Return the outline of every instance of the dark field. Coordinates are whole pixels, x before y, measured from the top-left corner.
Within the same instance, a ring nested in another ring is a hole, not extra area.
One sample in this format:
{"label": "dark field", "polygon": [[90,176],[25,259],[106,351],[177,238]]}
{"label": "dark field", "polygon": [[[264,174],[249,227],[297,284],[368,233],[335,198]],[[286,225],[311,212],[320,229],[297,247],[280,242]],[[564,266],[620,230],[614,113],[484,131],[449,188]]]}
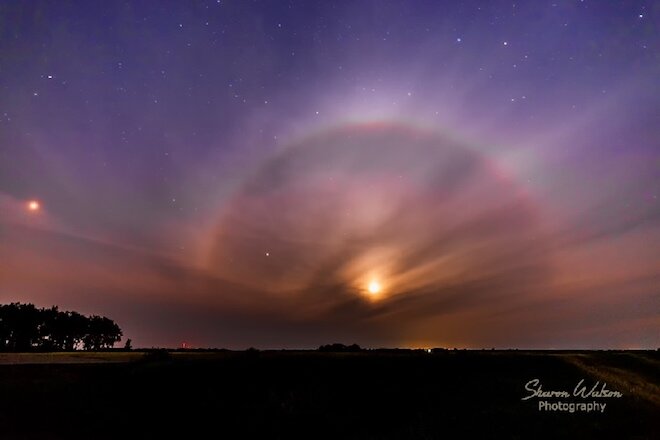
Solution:
{"label": "dark field", "polygon": [[[645,439],[660,438],[660,357],[658,352],[563,352],[469,351],[381,353],[263,352],[163,353],[148,355],[134,353],[48,354],[0,355],[0,439],[215,438],[402,439],[472,438],[634,438]],[[572,390],[583,377],[590,387],[598,381],[606,381],[607,389],[624,393],[622,398],[549,398],[540,400],[607,403],[605,412],[584,412],[538,411],[538,398],[523,401],[526,383],[537,377],[545,390]]]}

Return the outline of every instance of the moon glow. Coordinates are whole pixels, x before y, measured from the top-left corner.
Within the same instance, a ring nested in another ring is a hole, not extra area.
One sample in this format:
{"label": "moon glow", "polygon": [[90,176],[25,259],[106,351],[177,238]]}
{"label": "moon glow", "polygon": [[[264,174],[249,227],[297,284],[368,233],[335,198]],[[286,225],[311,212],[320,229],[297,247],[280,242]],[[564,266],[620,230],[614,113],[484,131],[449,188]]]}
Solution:
{"label": "moon glow", "polygon": [[[488,285],[488,291],[520,288],[512,282],[526,272],[531,279],[540,275],[538,258],[527,258],[540,243],[533,241],[537,228],[534,208],[514,182],[493,164],[469,148],[437,135],[397,124],[374,124],[343,127],[305,139],[267,161],[234,195],[218,224],[208,264],[210,269],[221,277],[279,298],[309,298],[310,302],[353,297],[375,307],[374,297],[380,305],[403,298],[424,298],[438,301],[473,290],[475,286]],[[376,278],[373,273],[387,275],[387,293]],[[269,249],[278,259],[264,259],[262,249]]]}
{"label": "moon glow", "polygon": [[381,290],[381,286],[376,280],[372,280],[369,284],[368,289],[369,293],[373,295],[379,294]]}

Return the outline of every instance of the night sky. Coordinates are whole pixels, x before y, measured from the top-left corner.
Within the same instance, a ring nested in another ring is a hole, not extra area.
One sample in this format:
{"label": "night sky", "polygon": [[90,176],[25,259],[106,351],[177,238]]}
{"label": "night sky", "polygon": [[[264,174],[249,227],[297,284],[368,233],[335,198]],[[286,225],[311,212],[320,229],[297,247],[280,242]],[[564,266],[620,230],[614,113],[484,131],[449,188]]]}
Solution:
{"label": "night sky", "polygon": [[136,346],[303,348],[338,341],[366,346],[570,348],[657,348],[660,338],[660,4],[649,1],[297,1],[236,1],[0,1],[0,302],[26,302],[112,317]]}

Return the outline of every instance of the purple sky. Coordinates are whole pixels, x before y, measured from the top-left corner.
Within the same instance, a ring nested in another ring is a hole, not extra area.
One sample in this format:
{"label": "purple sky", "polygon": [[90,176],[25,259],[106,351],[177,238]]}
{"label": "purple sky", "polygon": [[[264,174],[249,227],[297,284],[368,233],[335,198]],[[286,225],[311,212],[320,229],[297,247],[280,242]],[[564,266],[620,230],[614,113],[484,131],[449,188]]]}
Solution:
{"label": "purple sky", "polygon": [[26,302],[112,317],[136,346],[311,347],[336,341],[367,346],[571,348],[657,348],[660,344],[660,36],[660,7],[652,2],[584,1],[542,2],[344,1],[256,2],[235,1],[163,2],[9,1],[0,5],[0,302]]}

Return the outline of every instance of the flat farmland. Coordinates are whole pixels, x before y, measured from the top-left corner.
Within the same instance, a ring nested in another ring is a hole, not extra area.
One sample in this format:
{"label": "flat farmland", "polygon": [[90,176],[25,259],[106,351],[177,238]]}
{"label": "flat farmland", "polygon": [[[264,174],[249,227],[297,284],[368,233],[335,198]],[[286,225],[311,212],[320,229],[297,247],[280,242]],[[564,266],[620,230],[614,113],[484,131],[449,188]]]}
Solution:
{"label": "flat farmland", "polygon": [[[424,439],[463,436],[478,438],[658,438],[660,413],[660,356],[654,351],[581,352],[505,351],[448,351],[433,353],[417,351],[366,351],[354,353],[323,353],[311,351],[175,352],[30,353],[0,355],[0,431],[3,439],[142,438],[240,438]],[[536,378],[545,392],[568,392],[570,397],[529,396],[536,388],[529,383]],[[566,404],[564,409],[540,409],[541,401]],[[574,405],[598,403],[598,409],[585,411]],[[573,395],[578,386],[585,388],[581,395]]]}

